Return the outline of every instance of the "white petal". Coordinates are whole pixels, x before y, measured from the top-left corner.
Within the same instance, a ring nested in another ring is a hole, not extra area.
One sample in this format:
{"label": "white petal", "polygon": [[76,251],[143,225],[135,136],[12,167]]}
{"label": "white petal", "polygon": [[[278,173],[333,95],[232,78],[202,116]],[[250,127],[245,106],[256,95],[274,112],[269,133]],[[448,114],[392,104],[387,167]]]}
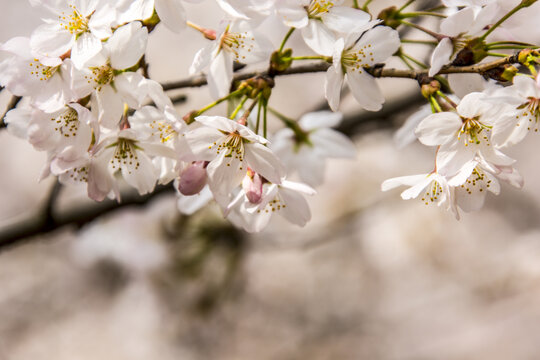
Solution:
{"label": "white petal", "polygon": [[370,75],[363,68],[353,71],[347,70],[347,81],[353,95],[357,102],[365,109],[371,111],[377,111],[381,109],[385,99],[375,79]]}
{"label": "white petal", "polygon": [[471,7],[467,7],[458,12],[453,14],[442,20],[440,27],[441,32],[445,35],[452,37],[459,35],[460,33],[464,33],[468,31],[468,30],[474,22],[474,11]]}
{"label": "white petal", "polygon": [[186,28],[186,23],[185,12],[180,0],[155,0],[155,8],[157,13],[159,17],[167,27],[172,31],[178,33]]}
{"label": "white petal", "polygon": [[339,106],[342,86],[344,79],[344,75],[340,67],[331,66],[326,72],[325,89],[325,96],[331,109],[334,111],[337,111]]}
{"label": "white petal", "polygon": [[75,67],[79,69],[83,67],[89,59],[90,59],[100,52],[102,48],[102,44],[100,40],[90,33],[87,32],[80,35],[73,46],[71,55],[71,59]]}
{"label": "white petal", "polygon": [[376,26],[365,33],[353,48],[354,49],[363,49],[364,51],[369,47],[369,55],[364,60],[363,65],[372,65],[376,63],[384,62],[398,50],[400,46],[400,41],[398,32],[390,27],[384,26]]}
{"label": "white petal", "polygon": [[357,31],[356,29],[364,25],[370,21],[371,16],[367,13],[363,11],[349,7],[339,6],[333,6],[327,13],[322,16],[322,20],[328,27],[334,31],[347,34],[348,33]]}
{"label": "white petal", "polygon": [[190,76],[200,72],[208,66],[211,62],[213,58],[213,53],[217,50],[216,48],[218,44],[215,40],[211,42],[197,52],[191,65],[189,70]]}
{"label": "white petal", "polygon": [[220,51],[215,58],[211,61],[209,72],[207,76],[208,83],[211,96],[216,99],[226,96],[229,92],[233,75],[233,61],[231,55],[224,51]]}
{"label": "white petal", "polygon": [[177,205],[180,212],[185,215],[191,215],[205,206],[212,200],[212,193],[207,185],[205,186],[201,192],[195,195],[191,196],[186,196],[180,195],[177,202]]}
{"label": "white petal", "polygon": [[257,143],[253,143],[251,144],[246,144],[244,158],[245,162],[255,171],[272,183],[277,184],[281,183],[281,178],[286,174],[283,165],[273,152],[265,146]]}
{"label": "white petal", "polygon": [[430,174],[418,174],[420,175],[415,175],[399,177],[388,179],[384,181],[381,185],[381,191],[387,191],[396,188],[400,186],[412,186],[426,179]]}
{"label": "white petal", "polygon": [[305,131],[309,131],[320,128],[328,128],[335,127],[340,124],[343,118],[342,114],[338,112],[324,111],[319,111],[315,112],[311,112],[304,115],[300,118],[299,123],[300,127]]}
{"label": "white petal", "polygon": [[146,49],[148,34],[147,28],[142,26],[140,22],[136,21],[127,24],[117,29],[105,45],[110,52],[110,59],[111,65],[114,69],[121,70],[129,68],[135,65],[143,55]]}
{"label": "white petal", "polygon": [[143,195],[153,191],[158,177],[157,171],[149,157],[142,151],[136,151],[137,158],[122,165],[121,168],[122,175],[128,184],[129,184],[137,189],[140,195]]}
{"label": "white petal", "polygon": [[313,132],[310,137],[310,138],[318,153],[327,157],[340,158],[355,158],[357,151],[353,142],[345,135],[337,131],[328,128],[324,128]]}
{"label": "white petal", "polygon": [[309,206],[307,202],[303,196],[295,191],[286,189],[287,188],[280,188],[280,195],[286,207],[279,210],[280,215],[281,215],[288,221],[296,225],[300,226],[304,226],[311,218],[311,214]]}
{"label": "white petal", "polygon": [[430,63],[431,65],[429,72],[429,76],[435,76],[441,69],[445,65],[449,62],[451,57],[453,53],[453,44],[450,38],[443,38],[438,44],[434,50],[432,54]]}
{"label": "white petal", "polygon": [[444,112],[430,115],[420,122],[420,123],[416,129],[416,134],[418,138],[424,145],[433,146],[444,144],[449,142],[456,138],[459,130],[462,124],[461,118],[456,113],[448,112]]}
{"label": "white petal", "polygon": [[332,55],[334,49],[334,45],[336,38],[332,32],[323,22],[316,20],[310,20],[307,26],[301,29],[302,36],[307,45],[317,53],[321,55],[330,56]]}
{"label": "white petal", "polygon": [[62,30],[59,24],[43,24],[36,29],[32,34],[30,41],[30,44],[33,51],[40,55],[43,55],[49,57],[58,57],[68,52],[71,48],[75,41],[75,36],[68,32]]}

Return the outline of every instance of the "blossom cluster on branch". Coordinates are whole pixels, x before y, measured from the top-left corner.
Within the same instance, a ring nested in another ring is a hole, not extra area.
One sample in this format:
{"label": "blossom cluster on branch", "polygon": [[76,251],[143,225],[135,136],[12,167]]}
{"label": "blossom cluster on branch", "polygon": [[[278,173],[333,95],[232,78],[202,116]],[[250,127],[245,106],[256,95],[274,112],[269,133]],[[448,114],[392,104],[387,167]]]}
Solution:
{"label": "blossom cluster on branch", "polygon": [[[500,179],[519,187],[524,182],[503,149],[520,142],[530,129],[536,131],[540,113],[540,78],[538,74],[540,34],[523,25],[538,20],[538,7],[534,0],[443,0],[442,5],[433,9],[406,12],[414,1],[403,2],[374,16],[369,10],[370,0],[361,5],[337,0],[206,0],[225,14],[221,22],[211,29],[191,22],[182,2],[203,2],[198,0],[30,0],[45,22],[28,37],[16,37],[0,45],[0,86],[25,100],[5,115],[8,130],[49,155],[41,176],[57,176],[61,183],[85,186],[89,197],[99,202],[107,197],[120,200],[120,185],[125,182],[143,195],[152,192],[157,184],[175,183],[180,211],[190,215],[214,199],[230,222],[251,232],[262,230],[275,212],[301,227],[312,217],[305,196],[315,194],[314,187],[323,183],[326,158],[355,158],[355,146],[347,137],[333,129],[343,118],[338,111],[344,82],[357,102],[364,110],[379,111],[385,101],[376,77],[406,77],[417,80],[428,104],[400,132],[402,139],[412,139],[414,134],[425,145],[438,147],[433,172],[387,180],[382,185],[384,191],[400,185],[411,185],[401,196],[440,204],[458,213],[458,207],[466,211],[481,207],[486,191],[498,193]],[[162,23],[173,32],[192,31],[208,43],[195,54],[189,73],[205,75],[211,101],[207,106],[180,115],[161,84],[149,78],[145,52],[152,30]],[[270,105],[273,91],[278,91],[273,78],[291,70],[291,64],[302,61],[318,61],[313,71],[327,70],[323,89],[331,111],[310,112],[298,119],[291,119]],[[433,49],[429,66],[404,51],[409,42],[423,44]],[[235,64],[258,64],[268,67],[258,75],[235,81]],[[312,53],[300,56],[286,42],[297,31]],[[434,40],[400,39],[398,28],[413,27]],[[276,32],[285,34],[280,44],[275,44],[260,29],[271,20]],[[230,112],[212,116],[206,112],[223,102],[230,104]],[[425,17],[440,19],[439,32],[420,25]],[[390,69],[384,64],[393,56],[401,61],[406,69]],[[269,134],[269,119],[283,123],[282,130]],[[517,56],[507,52],[521,50]]]}

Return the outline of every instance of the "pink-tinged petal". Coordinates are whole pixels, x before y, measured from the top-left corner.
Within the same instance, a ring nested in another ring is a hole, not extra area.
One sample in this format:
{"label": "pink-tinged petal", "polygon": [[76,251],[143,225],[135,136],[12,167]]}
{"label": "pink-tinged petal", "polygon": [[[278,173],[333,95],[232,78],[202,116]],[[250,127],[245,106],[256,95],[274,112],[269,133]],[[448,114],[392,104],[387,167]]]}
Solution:
{"label": "pink-tinged petal", "polygon": [[86,62],[92,58],[101,51],[102,47],[101,41],[92,34],[87,32],[85,32],[79,36],[74,45],[72,49],[71,55],[71,59],[74,66],[80,69],[86,64]]}
{"label": "pink-tinged petal", "polygon": [[363,68],[353,71],[347,70],[347,81],[352,94],[361,107],[370,111],[380,111],[385,100],[383,95],[375,79],[370,75]]}
{"label": "pink-tinged petal", "polygon": [[430,115],[420,122],[416,129],[416,136],[418,137],[419,141],[428,146],[435,146],[447,143],[457,138],[458,132],[462,125],[461,118],[456,113],[450,112],[444,112]]}
{"label": "pink-tinged petal", "polygon": [[282,216],[288,221],[296,225],[300,226],[304,226],[311,218],[311,212],[308,204],[305,198],[300,194],[298,192],[281,187],[279,192],[283,203],[281,209],[278,213]]}
{"label": "pink-tinged petal", "polygon": [[328,111],[318,111],[316,112],[311,112],[304,115],[300,118],[299,123],[300,127],[305,131],[309,131],[320,128],[328,128],[335,127],[340,124],[344,116],[340,113]]}
{"label": "pink-tinged petal", "polygon": [[474,22],[474,11],[471,7],[467,7],[442,20],[440,27],[441,33],[448,36],[452,37],[456,37],[461,33],[466,33]]}
{"label": "pink-tinged petal", "polygon": [[127,162],[121,166],[121,172],[123,177],[127,183],[137,189],[140,195],[143,195],[153,191],[158,177],[157,171],[149,157],[143,151],[136,151],[136,158],[131,161]]}
{"label": "pink-tinged petal", "polygon": [[226,51],[220,51],[212,61],[210,67],[207,77],[210,93],[213,98],[216,99],[223,97],[229,93],[230,88],[233,76],[233,59]]}
{"label": "pink-tinged petal", "polygon": [[66,30],[62,30],[60,24],[43,24],[36,29],[32,34],[30,41],[30,44],[32,51],[42,56],[53,57],[58,57],[68,52],[72,47],[75,41],[75,36]]}
{"label": "pink-tinged petal", "polygon": [[105,45],[110,53],[110,60],[112,68],[120,70],[129,68],[135,65],[145,53],[146,49],[148,34],[147,28],[142,26],[140,22],[135,21],[127,24],[117,29]]}
{"label": "pink-tinged petal", "polygon": [[180,177],[178,184],[178,189],[181,194],[188,196],[194,195],[200,192],[206,186],[207,180],[207,175],[204,161],[198,161],[191,164],[181,172]]}
{"label": "pink-tinged petal", "polygon": [[396,188],[400,186],[412,186],[426,179],[430,174],[418,174],[420,175],[415,175],[398,177],[385,180],[381,185],[381,191],[387,191]]}
{"label": "pink-tinged petal", "polygon": [[205,206],[211,201],[213,197],[211,192],[208,186],[205,186],[202,191],[195,195],[189,196],[179,196],[177,203],[177,206],[180,212],[185,215],[191,215],[193,214]]}
{"label": "pink-tinged petal", "polygon": [[435,76],[441,69],[444,65],[448,64],[453,53],[453,44],[450,38],[443,38],[438,44],[434,50],[432,54],[430,63],[431,65],[430,69],[428,73],[430,77]]}
{"label": "pink-tinged petal", "polygon": [[244,161],[248,164],[248,166],[272,183],[277,184],[281,183],[281,178],[284,177],[286,172],[282,163],[270,149],[263,145],[256,143],[246,144],[245,145]]}
{"label": "pink-tinged petal", "polygon": [[353,48],[354,49],[361,49],[366,52],[369,52],[364,60],[363,64],[372,65],[376,63],[384,62],[398,50],[400,46],[400,41],[398,32],[390,27],[384,26],[376,26],[365,33]]}
{"label": "pink-tinged petal", "polygon": [[345,135],[337,131],[328,128],[324,128],[313,132],[310,136],[310,138],[315,148],[317,153],[327,157],[336,158],[347,158],[351,159],[356,158],[357,151],[353,142]]}
{"label": "pink-tinged petal", "polygon": [[186,21],[185,12],[180,0],[155,0],[155,8],[157,13],[159,17],[167,27],[172,31],[178,33],[183,30],[186,26]]}
{"label": "pink-tinged petal", "polygon": [[88,176],[88,184],[87,191],[90,198],[96,201],[103,201],[107,195],[111,192],[114,180],[108,170],[108,160],[112,155],[113,149],[107,149],[107,151],[102,153],[100,157],[95,159],[89,163]]}
{"label": "pink-tinged petal", "polygon": [[363,11],[349,7],[339,6],[334,6],[326,13],[322,15],[322,20],[331,30],[346,34],[352,32],[357,32],[357,29],[368,23],[372,17],[369,14]]}
{"label": "pink-tinged petal", "polygon": [[334,111],[338,111],[340,101],[341,91],[344,79],[344,75],[340,67],[331,66],[326,72],[325,89],[325,96],[331,109]]}
{"label": "pink-tinged petal", "polygon": [[301,29],[301,33],[304,40],[308,46],[318,54],[328,56],[333,55],[334,45],[336,38],[332,31],[322,22],[317,20],[310,20],[307,26]]}

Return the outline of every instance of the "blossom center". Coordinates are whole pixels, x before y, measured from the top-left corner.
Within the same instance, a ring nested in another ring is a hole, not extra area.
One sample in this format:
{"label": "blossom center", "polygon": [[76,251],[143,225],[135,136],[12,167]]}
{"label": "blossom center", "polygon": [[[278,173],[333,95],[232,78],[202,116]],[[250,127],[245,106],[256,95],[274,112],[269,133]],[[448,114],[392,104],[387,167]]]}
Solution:
{"label": "blossom center", "polygon": [[60,23],[63,28],[68,31],[72,34],[77,36],[88,31],[89,29],[88,23],[88,19],[81,14],[76,8],[75,6],[70,4],[69,6],[72,10],[72,12],[68,14],[61,12],[59,16]]}
{"label": "blossom center", "polygon": [[442,186],[435,180],[433,180],[427,188],[427,190],[421,200],[428,206],[429,202],[433,203],[438,201],[440,196],[443,192]]}
{"label": "blossom center", "polygon": [[55,118],[50,118],[55,124],[55,131],[58,131],[62,135],[67,138],[76,136],[79,126],[78,113],[72,108],[68,107],[68,110],[59,116]]}
{"label": "blossom center", "polygon": [[321,15],[328,12],[334,5],[334,1],[330,0],[312,0],[308,6],[306,10],[308,14],[308,17],[314,19],[320,19]]}
{"label": "blossom center", "polygon": [[234,54],[235,60],[240,61],[245,60],[246,56],[240,54],[240,50],[244,50],[250,52],[254,49],[254,45],[250,42],[256,40],[252,37],[248,37],[248,33],[243,33],[229,32],[227,28],[221,38],[220,43],[220,49],[223,49],[228,52]]}
{"label": "blossom center", "polygon": [[152,136],[158,136],[162,144],[172,139],[177,133],[172,126],[172,125],[165,123],[167,122],[154,120],[149,125],[152,131]]}
{"label": "blossom center", "polygon": [[91,67],[92,75],[85,75],[85,79],[87,79],[88,83],[95,83],[94,88],[99,91],[104,85],[108,85],[113,80],[114,76],[114,71],[110,65],[108,64],[99,67]]}
{"label": "blossom center", "polygon": [[33,75],[41,81],[45,81],[51,78],[56,72],[59,68],[59,66],[54,67],[48,66],[46,66],[40,63],[38,59],[34,59],[34,61],[29,63],[30,69],[30,74]]}
{"label": "blossom center", "polygon": [[350,71],[354,72],[357,71],[361,73],[363,68],[367,67],[374,62],[373,53],[371,50],[371,44],[367,44],[359,48],[353,48],[344,50],[342,54],[341,63],[345,71]]}
{"label": "blossom center", "polygon": [[237,132],[232,133],[228,133],[227,135],[221,143],[214,142],[214,144],[209,147],[210,150],[213,146],[217,145],[216,153],[219,154],[223,151],[226,151],[225,157],[229,157],[238,159],[239,161],[243,161],[244,153],[244,138]]}
{"label": "blossom center", "polygon": [[463,122],[458,134],[458,141],[463,136],[464,145],[467,146],[470,144],[480,145],[483,142],[485,142],[487,146],[490,146],[490,137],[489,137],[492,126],[489,126],[484,124],[478,120],[478,116],[474,118],[462,118]]}
{"label": "blossom center", "polygon": [[115,169],[123,167],[128,169],[128,171],[131,175],[131,169],[137,170],[139,168],[140,164],[136,150],[138,148],[134,140],[123,138],[118,138],[118,142],[112,145],[116,145],[114,154],[111,160],[112,168]]}
{"label": "blossom center", "polygon": [[472,173],[469,177],[464,184],[460,185],[461,188],[465,190],[467,194],[471,195],[477,188],[479,192],[483,192],[484,188],[488,188],[491,186],[492,180],[488,179],[483,171],[477,167],[475,167]]}
{"label": "blossom center", "polygon": [[282,202],[280,198],[276,197],[271,201],[267,203],[263,209],[259,209],[258,208],[257,213],[265,212],[267,213],[271,212],[275,212],[285,208],[286,204]]}
{"label": "blossom center", "polygon": [[[528,97],[528,101],[517,108],[519,109],[523,109],[523,114],[515,116],[518,120],[520,116],[527,117],[529,121],[528,130],[531,130],[531,127],[534,127],[534,131],[538,133],[538,124],[540,120],[540,98]],[[519,126],[519,123],[516,125]],[[532,124],[533,122],[534,120],[534,124]]]}

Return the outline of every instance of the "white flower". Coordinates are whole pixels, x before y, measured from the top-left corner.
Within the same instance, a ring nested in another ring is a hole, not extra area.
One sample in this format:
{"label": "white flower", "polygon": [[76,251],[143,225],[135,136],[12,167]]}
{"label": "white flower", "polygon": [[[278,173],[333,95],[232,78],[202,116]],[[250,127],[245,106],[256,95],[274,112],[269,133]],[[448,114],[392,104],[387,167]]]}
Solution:
{"label": "white flower", "polygon": [[46,19],[46,23],[37,28],[33,33],[30,41],[32,49],[40,58],[61,57],[71,51],[70,55],[74,65],[79,68],[83,67],[86,62],[102,50],[102,41],[112,35],[111,24],[115,19],[116,15],[115,11],[108,0],[73,0],[61,1],[33,0],[33,5],[41,5],[52,13],[52,18]]}
{"label": "white flower", "polygon": [[249,167],[272,183],[279,183],[284,174],[284,167],[272,151],[265,146],[267,140],[257,135],[247,127],[224,117],[216,116],[200,116],[195,119],[203,126],[187,131],[185,137],[191,149],[193,154],[187,161],[205,160],[209,162],[207,169],[210,186],[216,197],[227,197],[232,190],[239,185]]}
{"label": "white flower", "polygon": [[515,161],[503,154],[494,147],[491,140],[491,134],[494,123],[494,116],[489,112],[493,109],[488,103],[481,101],[484,95],[480,93],[471,93],[463,98],[457,108],[457,112],[445,112],[433,114],[425,118],[417,127],[416,134],[421,143],[430,146],[439,146],[436,163],[439,172],[450,176],[454,175],[468,162],[478,156],[497,165],[510,165]]}
{"label": "white flower", "polygon": [[384,26],[377,26],[365,32],[358,40],[358,34],[350,34],[347,39],[339,38],[335,44],[333,59],[333,64],[327,71],[325,86],[325,95],[332,110],[337,111],[339,105],[341,88],[345,77],[355,99],[365,110],[376,111],[380,110],[384,102],[384,98],[374,78],[367,72],[367,68],[377,63],[384,62],[397,51],[400,45],[399,35],[394,29]]}
{"label": "white flower", "polygon": [[147,29],[138,22],[132,22],[117,29],[105,44],[101,53],[93,59],[89,67],[79,72],[75,68],[72,77],[74,90],[80,98],[92,94],[93,111],[97,111],[97,116],[101,125],[111,129],[116,127],[121,117],[126,103],[132,108],[138,108],[146,97],[150,95],[148,80],[138,73],[129,71],[120,71],[136,65],[145,52],[148,33]]}
{"label": "white flower", "polygon": [[75,96],[70,88],[70,81],[71,63],[69,59],[63,62],[58,59],[60,61],[52,65],[47,65],[41,62],[31,52],[29,39],[22,37],[15,37],[0,46],[0,51],[4,52],[6,58],[0,62],[0,84],[6,87],[13,95],[31,97],[32,104],[44,111],[49,112],[53,112],[60,109],[71,100],[75,100]]}
{"label": "white flower", "polygon": [[363,28],[370,20],[370,15],[363,11],[346,6],[340,6],[344,0],[277,0],[276,5],[277,12],[281,15],[286,25],[301,29],[302,36],[307,45],[313,49],[316,53],[328,56],[332,55],[336,38],[335,33],[342,35],[354,32],[361,32]]}
{"label": "white flower", "polygon": [[[514,79],[514,85],[503,89],[492,96],[493,106],[498,106],[501,110],[498,114],[496,125],[493,134],[493,138],[494,142],[502,146],[510,146],[521,142],[530,131],[538,132],[540,117],[540,77],[535,80],[526,76],[516,76]],[[501,103],[505,104],[504,106],[498,105]]]}
{"label": "white flower", "polygon": [[257,196],[257,201],[253,201],[253,198],[249,196],[249,190],[252,188],[251,183],[261,180],[258,174],[248,171],[244,179],[242,189],[231,203],[227,206],[226,215],[229,220],[249,232],[258,232],[268,225],[271,218],[272,214],[277,213],[290,222],[299,226],[304,226],[311,218],[311,213],[308,204],[303,195],[312,195],[316,193],[314,189],[304,184],[289,181],[282,178],[281,184],[274,184],[268,183],[260,184],[260,192]]}
{"label": "white flower", "polygon": [[356,149],[354,144],[348,137],[330,128],[336,126],[342,121],[342,114],[328,111],[322,111],[306,114],[296,123],[291,124],[291,126],[280,130],[274,136],[271,147],[276,154],[285,164],[290,176],[293,171],[297,171],[302,181],[311,186],[316,186],[322,184],[324,180],[326,158],[354,158],[356,154]]}
{"label": "white flower", "polygon": [[395,188],[399,186],[411,186],[400,194],[404,200],[414,199],[420,197],[421,201],[427,205],[431,203],[437,203],[438,206],[443,206],[447,210],[451,210],[458,220],[459,216],[457,210],[454,195],[454,190],[449,186],[447,178],[439,173],[435,171],[430,173],[392,178],[384,181],[381,186],[381,191],[387,191]]}
{"label": "white flower", "polygon": [[233,76],[233,62],[236,61],[243,63],[249,64],[265,60],[268,60],[270,54],[273,50],[272,44],[264,35],[252,31],[245,22],[234,22],[225,26],[224,30],[220,32],[216,39],[212,41],[206,46],[198,51],[190,68],[190,74],[198,73],[209,66],[207,77],[210,92],[212,97],[216,99],[224,96],[228,94]]}

